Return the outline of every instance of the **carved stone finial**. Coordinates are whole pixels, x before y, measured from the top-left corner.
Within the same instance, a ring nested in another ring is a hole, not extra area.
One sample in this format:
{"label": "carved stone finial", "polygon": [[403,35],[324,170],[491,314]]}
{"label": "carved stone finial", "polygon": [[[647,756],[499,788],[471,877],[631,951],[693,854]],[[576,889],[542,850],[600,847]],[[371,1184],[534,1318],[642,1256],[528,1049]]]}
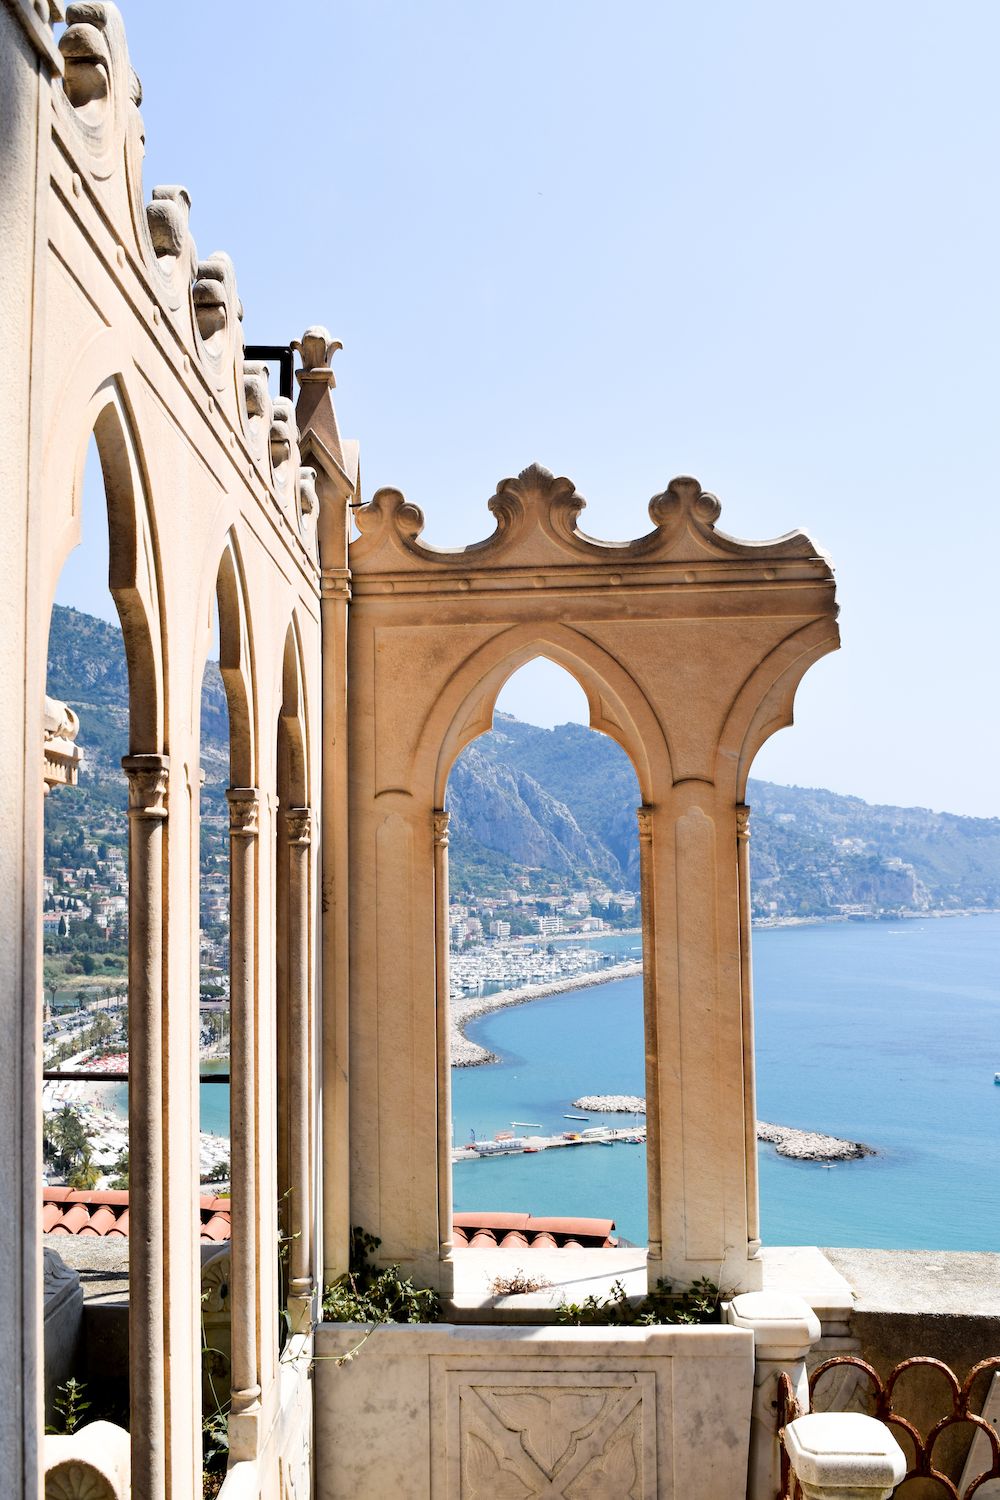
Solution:
{"label": "carved stone finial", "polygon": [[311,807],[292,807],[286,811],[286,822],[287,840],[289,844],[304,846],[308,846],[312,839],[313,813]]}
{"label": "carved stone finial", "polygon": [[272,403],[272,415],[270,429],[270,448],[272,464],[276,471],[291,458],[293,447],[297,450],[298,432],[293,403],[289,398],[275,397]]}
{"label": "carved stone finial", "polygon": [[750,822],[751,808],[745,804],[737,804],[736,809],[736,823],[737,841],[748,842],[750,838]]}
{"label": "carved stone finial", "polygon": [[174,260],[187,253],[192,257],[191,274],[195,271],[193,247],[189,231],[191,199],[186,187],[178,185],[161,185],[153,188],[151,201],[146,207],[146,217],[153,248],[158,259]]}
{"label": "carved stone finial", "polygon": [[128,779],[129,817],[160,819],[167,817],[167,803],[169,760],[167,756],[156,754],[128,755],[122,759],[122,766]]}
{"label": "carved stone finial", "polygon": [[249,419],[259,418],[264,419],[270,428],[272,406],[268,383],[268,370],[266,364],[254,361],[244,362],[244,397]]}
{"label": "carved stone finial", "polygon": [[721,513],[721,506],[716,496],[702,490],[698,479],[682,476],[671,480],[664,492],[653,497],[649,503],[649,514],[655,525],[668,530],[679,530],[688,519],[692,520],[704,527],[713,528]]}
{"label": "carved stone finial", "polygon": [[203,340],[217,354],[213,341],[219,342],[218,336],[228,331],[235,336],[235,326],[232,322],[230,314],[238,321],[242,321],[243,309],[237,294],[234,268],[230,257],[222,252],[216,252],[197,264],[196,279],[192,288],[192,298],[199,331]]}
{"label": "carved stone finial", "polygon": [[67,13],[68,28],[59,39],[58,45],[64,64],[63,86],[68,101],[88,124],[95,125],[111,99],[112,54],[105,33],[108,18],[105,5],[98,3],[78,3],[69,6]]}
{"label": "carved stone finial", "polygon": [[299,470],[299,496],[300,506],[303,517],[311,516],[318,508],[318,496],[316,486],[317,474],[315,468],[307,466],[301,466]]}
{"label": "carved stone finial", "polygon": [[414,540],[423,532],[424,518],[421,508],[407,501],[401,491],[386,487],[378,490],[370,502],[355,512],[355,523],[363,537],[375,540],[383,530],[395,531],[402,540]]}
{"label": "carved stone finial", "polygon": [[290,347],[300,353],[302,367],[296,374],[300,384],[311,382],[321,383],[333,388],[336,383],[331,364],[333,354],[343,348],[341,341],[332,338],[328,330],[319,324],[307,329],[299,340],[294,340]]}
{"label": "carved stone finial", "polygon": [[433,816],[434,842],[436,846],[447,847],[449,843],[449,833],[450,813],[446,810],[434,809]]}
{"label": "carved stone finial", "polygon": [[551,527],[552,532],[566,540],[573,538],[577,529],[577,519],[587,503],[569,478],[555,476],[537,461],[521,471],[517,477],[502,480],[487,505],[496,520],[498,537],[513,532],[530,521]]}
{"label": "carved stone finial", "polygon": [[230,828],[230,836],[247,838],[256,837],[259,831],[260,791],[256,788],[230,788],[225,792],[229,806]]}

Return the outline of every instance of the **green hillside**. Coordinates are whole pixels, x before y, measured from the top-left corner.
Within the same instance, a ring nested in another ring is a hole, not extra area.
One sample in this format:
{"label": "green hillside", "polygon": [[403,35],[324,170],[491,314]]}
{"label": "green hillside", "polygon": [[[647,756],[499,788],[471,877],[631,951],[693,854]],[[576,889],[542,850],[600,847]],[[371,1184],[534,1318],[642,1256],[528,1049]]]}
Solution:
{"label": "green hillside", "polygon": [[[545,730],[498,713],[493,730],[468,747],[455,765],[449,784],[451,880],[453,892],[477,899],[525,878],[572,887],[587,881],[634,893],[638,887],[637,782],[628,758],[614,742],[576,723]],[[776,917],[1000,907],[1000,820],[968,818],[921,809],[878,806],[826,791],[751,781],[753,906],[756,916]],[[85,614],[56,606],[51,625],[48,690],[79,712],[85,758],[78,789],[47,799],[46,867],[86,862],[81,851],[98,844],[123,849],[126,843],[125,784],[119,761],[128,748],[127,674],[120,630]],[[204,791],[202,868],[217,868],[225,857],[226,821],[223,793],[228,777],[227,706],[216,664],[207,669],[202,705]]]}

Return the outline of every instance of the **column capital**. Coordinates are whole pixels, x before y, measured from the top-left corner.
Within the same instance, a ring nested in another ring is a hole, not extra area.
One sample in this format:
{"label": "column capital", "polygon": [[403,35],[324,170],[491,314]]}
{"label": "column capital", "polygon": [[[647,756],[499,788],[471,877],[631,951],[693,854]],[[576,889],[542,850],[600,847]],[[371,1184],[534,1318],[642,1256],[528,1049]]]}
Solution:
{"label": "column capital", "polygon": [[287,832],[287,840],[290,845],[310,846],[312,840],[313,822],[313,811],[311,807],[288,807],[285,816],[285,824]]}
{"label": "column capital", "polygon": [[249,838],[256,837],[259,831],[259,816],[261,797],[259,789],[252,787],[247,788],[227,788],[226,797],[229,805],[230,827],[230,836]]}
{"label": "column capital", "polygon": [[450,814],[447,810],[435,809],[433,813],[433,837],[435,846],[447,847],[449,843],[449,834]]}
{"label": "column capital", "polygon": [[167,799],[169,764],[169,757],[158,754],[138,754],[123,757],[121,764],[128,780],[128,811],[130,816],[140,818],[163,819],[167,816]]}
{"label": "column capital", "polygon": [[750,824],[751,808],[745,804],[736,804],[736,832],[738,841],[750,841]]}
{"label": "column capital", "polygon": [[640,840],[652,840],[652,828],[653,806],[644,803],[637,810],[638,827]]}

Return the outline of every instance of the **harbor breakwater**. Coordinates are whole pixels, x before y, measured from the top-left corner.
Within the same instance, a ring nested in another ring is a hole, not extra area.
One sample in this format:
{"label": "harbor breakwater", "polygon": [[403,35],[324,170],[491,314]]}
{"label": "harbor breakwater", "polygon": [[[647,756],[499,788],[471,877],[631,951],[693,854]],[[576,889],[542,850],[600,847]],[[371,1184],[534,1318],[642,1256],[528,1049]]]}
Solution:
{"label": "harbor breakwater", "polygon": [[[878,1154],[875,1149],[862,1142],[852,1141],[817,1132],[812,1132],[762,1121],[757,1121],[757,1140],[774,1146],[777,1154],[790,1159],[819,1162],[828,1162],[860,1159]],[[613,1113],[646,1114],[646,1099],[637,1096],[605,1094],[580,1096],[572,1101],[574,1108],[591,1113]]]}

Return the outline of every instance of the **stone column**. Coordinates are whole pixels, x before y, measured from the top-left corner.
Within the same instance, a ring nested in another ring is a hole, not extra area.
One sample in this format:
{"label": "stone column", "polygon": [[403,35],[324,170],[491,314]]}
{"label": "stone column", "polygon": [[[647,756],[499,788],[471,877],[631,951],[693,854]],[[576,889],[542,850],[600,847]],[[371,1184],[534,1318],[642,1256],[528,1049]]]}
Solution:
{"label": "stone column", "polygon": [[[349,1269],[350,1220],[349,969],[348,961],[349,935],[347,640],[350,574],[346,566],[332,566],[324,553],[321,612],[322,638],[323,726],[321,873],[322,888],[321,1007],[322,1109],[322,1249],[324,1281],[332,1281]],[[337,554],[346,561],[346,526]]]}
{"label": "stone column", "polygon": [[164,1348],[165,1305],[164,1186],[162,1125],[163,1119],[163,893],[164,827],[167,816],[168,758],[157,754],[127,755],[121,763],[128,779],[129,817],[129,1087],[128,1091],[130,1168],[129,1223],[129,1363],[133,1494],[136,1500],[163,1500],[166,1483],[165,1371]]}
{"label": "stone column", "polygon": [[777,1424],[777,1389],[781,1372],[787,1373],[801,1410],[808,1410],[809,1394],[806,1358],[814,1342],[820,1337],[821,1327],[814,1311],[800,1297],[764,1292],[750,1292],[735,1297],[727,1310],[729,1324],[753,1330],[755,1350],[754,1390],[751,1418],[749,1473],[747,1500],[774,1500],[780,1491],[781,1464]]}
{"label": "stone column", "polygon": [[739,894],[740,962],[743,1029],[743,1064],[746,1148],[746,1170],[748,1258],[756,1257],[760,1249],[758,1169],[757,1137],[751,932],[749,841],[750,837],[750,807],[741,803],[736,809],[737,873]]}
{"label": "stone column", "polygon": [[260,1409],[260,1384],[257,1339],[256,1227],[256,1075],[255,1046],[256,966],[256,862],[259,828],[260,792],[255,788],[230,788],[227,792],[230,815],[230,1101],[232,1265],[231,1314],[231,1440],[235,1458],[251,1457],[255,1448],[256,1415]]}
{"label": "stone column", "polygon": [[659,1052],[657,1038],[656,974],[654,964],[656,951],[654,887],[654,864],[652,856],[653,807],[644,805],[637,809],[640,862],[640,900],[643,952],[644,1023],[647,1107],[647,1181],[649,1261],[654,1264],[662,1263],[663,1256],[661,1221],[661,1180],[659,1146],[660,1130],[656,1104],[659,1094]]}
{"label": "stone column", "polygon": [[438,1167],[439,1257],[442,1264],[441,1292],[445,1297],[453,1294],[453,1206],[451,1152],[452,1146],[449,961],[449,876],[448,855],[450,814],[445,810],[435,809],[433,813],[436,991],[438,1134]]}
{"label": "stone column", "polygon": [[[654,813],[655,836],[650,840],[651,897],[655,910],[656,940],[647,968],[652,970],[650,1000],[656,1009],[655,1037],[647,1032],[647,1048],[657,1056],[658,1090],[646,1099],[649,1121],[658,1114],[659,1222],[650,1226],[649,1276],[682,1285],[704,1276],[730,1292],[751,1292],[763,1287],[763,1262],[750,1252],[748,1208],[757,1191],[748,1187],[747,1168],[754,1141],[748,1139],[747,1046],[745,1030],[739,883],[734,800],[728,791],[692,777],[665,789]],[[662,1255],[653,1253],[658,1237]]]}
{"label": "stone column", "polygon": [[794,1472],[800,1483],[804,1500],[888,1500],[906,1473],[907,1465],[905,1455],[888,1427],[877,1419],[858,1413],[815,1413],[796,1418],[785,1429],[785,1446]]}
{"label": "stone column", "polygon": [[309,807],[289,808],[284,821],[288,845],[287,972],[288,1019],[287,1038],[287,1076],[284,1081],[289,1149],[289,1182],[290,1194],[289,1311],[292,1327],[297,1332],[307,1331],[313,1319],[311,1132],[310,1048],[311,1044],[310,871],[313,814]]}

